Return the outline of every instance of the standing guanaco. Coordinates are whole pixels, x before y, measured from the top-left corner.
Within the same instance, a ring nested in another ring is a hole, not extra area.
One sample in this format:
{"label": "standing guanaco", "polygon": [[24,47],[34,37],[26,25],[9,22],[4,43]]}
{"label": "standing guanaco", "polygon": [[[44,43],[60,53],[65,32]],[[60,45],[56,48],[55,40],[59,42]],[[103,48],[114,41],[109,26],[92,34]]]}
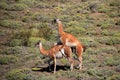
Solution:
{"label": "standing guanaco", "polygon": [[56,71],[56,59],[59,59],[65,57],[69,60],[70,64],[70,68],[72,72],[73,68],[73,66],[72,53],[71,48],[67,46],[63,45],[56,45],[52,46],[49,50],[45,50],[42,45],[41,41],[40,40],[34,45],[39,46],[40,53],[51,58],[53,60],[54,66],[54,74]]}

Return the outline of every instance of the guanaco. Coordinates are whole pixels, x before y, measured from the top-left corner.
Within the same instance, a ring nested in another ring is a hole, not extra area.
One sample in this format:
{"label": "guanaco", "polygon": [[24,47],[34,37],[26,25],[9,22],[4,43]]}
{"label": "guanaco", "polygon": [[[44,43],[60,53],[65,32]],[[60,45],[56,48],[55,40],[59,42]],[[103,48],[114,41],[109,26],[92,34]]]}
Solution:
{"label": "guanaco", "polygon": [[65,57],[69,60],[70,64],[70,70],[72,71],[73,70],[73,66],[72,53],[71,48],[67,46],[63,45],[56,45],[52,46],[49,50],[45,50],[42,45],[42,42],[39,40],[35,45],[39,47],[40,53],[51,58],[53,60],[54,68],[54,73],[56,73],[56,59],[59,59]]}
{"label": "guanaco", "polygon": [[84,49],[82,48],[85,48],[79,41],[76,37],[71,34],[64,32],[63,29],[62,22],[58,19],[57,19],[53,21],[57,22],[58,26],[58,34],[60,43],[62,43],[64,45],[68,46],[72,48],[73,47],[75,47],[76,51],[76,54],[78,58],[79,64],[77,68],[81,69],[82,67],[82,54]]}

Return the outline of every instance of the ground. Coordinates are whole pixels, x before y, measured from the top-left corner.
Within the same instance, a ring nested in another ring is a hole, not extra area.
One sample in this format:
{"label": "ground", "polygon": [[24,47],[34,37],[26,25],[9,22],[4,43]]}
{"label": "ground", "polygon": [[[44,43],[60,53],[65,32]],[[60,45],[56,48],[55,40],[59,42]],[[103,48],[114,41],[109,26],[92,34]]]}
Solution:
{"label": "ground", "polygon": [[[0,0],[0,80],[63,80],[61,79],[68,80],[120,80],[120,54],[119,56],[120,51],[119,46],[120,48],[120,9],[119,11],[120,4],[120,0],[45,0],[47,1],[41,0]],[[63,25],[63,30],[73,35],[78,38],[81,43],[86,46],[86,50],[83,54],[83,67],[80,71],[76,67],[78,63],[77,58],[73,52],[74,65],[74,69],[71,73],[67,59],[63,58],[64,59],[57,60],[57,69],[56,74],[53,74],[53,65],[51,66],[51,70],[49,70],[48,63],[49,58],[41,55],[38,48],[34,46],[37,41],[41,40],[45,49],[49,49],[54,43],[58,41],[58,31],[57,24],[53,22],[57,17],[62,21]]]}

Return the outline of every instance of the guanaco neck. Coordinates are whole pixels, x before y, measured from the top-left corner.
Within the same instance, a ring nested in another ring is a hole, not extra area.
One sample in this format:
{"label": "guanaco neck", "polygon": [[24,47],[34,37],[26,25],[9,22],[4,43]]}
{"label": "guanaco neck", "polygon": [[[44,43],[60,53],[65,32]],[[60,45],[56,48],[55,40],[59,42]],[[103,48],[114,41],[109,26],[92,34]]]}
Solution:
{"label": "guanaco neck", "polygon": [[58,21],[58,34],[60,35],[64,34],[63,27],[62,26],[62,22],[60,21]]}
{"label": "guanaco neck", "polygon": [[41,54],[48,56],[48,51],[46,51],[43,47],[41,42],[39,45],[39,47]]}

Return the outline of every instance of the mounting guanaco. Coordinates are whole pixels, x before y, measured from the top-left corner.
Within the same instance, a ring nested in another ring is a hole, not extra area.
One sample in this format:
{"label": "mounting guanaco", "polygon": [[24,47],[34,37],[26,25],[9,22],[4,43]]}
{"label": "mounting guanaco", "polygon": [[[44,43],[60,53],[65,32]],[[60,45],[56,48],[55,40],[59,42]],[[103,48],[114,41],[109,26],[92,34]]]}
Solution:
{"label": "mounting guanaco", "polygon": [[56,73],[56,59],[59,59],[65,57],[69,60],[70,64],[70,70],[72,71],[73,70],[73,66],[72,53],[71,48],[67,46],[63,45],[56,45],[52,46],[49,50],[45,50],[42,45],[41,41],[39,40],[35,45],[35,46],[39,46],[40,53],[51,58],[53,60],[54,68],[54,73]]}
{"label": "mounting guanaco", "polygon": [[84,46],[79,42],[79,40],[71,34],[64,32],[63,29],[62,22],[58,19],[57,19],[54,21],[58,23],[58,31],[59,39],[63,46],[64,45],[71,47],[75,47],[76,51],[76,54],[78,58],[79,62],[78,68],[81,69],[82,67],[82,53],[84,49],[83,50]]}

